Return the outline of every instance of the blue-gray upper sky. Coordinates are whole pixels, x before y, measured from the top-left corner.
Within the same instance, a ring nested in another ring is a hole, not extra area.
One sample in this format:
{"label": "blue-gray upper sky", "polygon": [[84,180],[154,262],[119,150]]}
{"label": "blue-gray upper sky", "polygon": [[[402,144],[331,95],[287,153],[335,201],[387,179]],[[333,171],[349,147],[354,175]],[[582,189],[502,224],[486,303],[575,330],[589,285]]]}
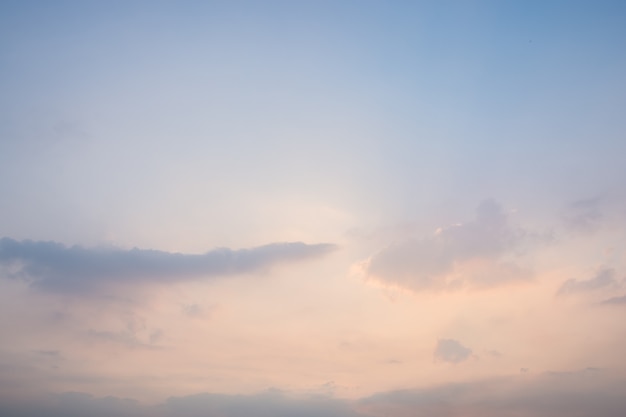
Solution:
{"label": "blue-gray upper sky", "polygon": [[[249,415],[250,408],[266,415],[502,416],[503,410],[531,416],[624,415],[626,405],[620,397],[626,376],[622,355],[626,342],[623,320],[626,292],[626,117],[626,3],[622,1],[5,1],[0,2],[0,317],[0,409],[30,417],[47,408],[60,415]],[[586,395],[590,402],[573,408],[571,399]]]}

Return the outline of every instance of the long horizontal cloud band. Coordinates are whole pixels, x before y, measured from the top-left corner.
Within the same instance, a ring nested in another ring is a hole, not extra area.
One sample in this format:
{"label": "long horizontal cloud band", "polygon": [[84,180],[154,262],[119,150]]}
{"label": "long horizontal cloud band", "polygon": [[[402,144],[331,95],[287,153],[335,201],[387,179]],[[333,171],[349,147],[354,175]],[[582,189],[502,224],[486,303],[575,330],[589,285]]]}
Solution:
{"label": "long horizontal cloud band", "polygon": [[307,244],[300,242],[275,243],[247,249],[234,250],[226,248],[220,248],[201,254],[191,254],[173,253],[163,251],[138,249],[125,250],[111,247],[101,248],[87,248],[79,246],[68,247],[60,243],[27,240],[19,241],[9,238],[1,238],[0,243],[0,265],[6,267],[10,275],[26,279],[47,290],[69,291],[84,290],[109,282],[149,281],[164,282],[206,277],[225,276],[259,271],[278,263],[298,261],[322,256],[334,250],[336,246],[332,244]]}
{"label": "long horizontal cloud band", "polygon": [[442,417],[464,416],[473,417],[512,417],[516,416],[535,417],[623,417],[626,409],[626,398],[623,393],[626,387],[624,379],[616,379],[604,370],[589,368],[577,372],[547,373],[531,377],[512,377],[436,386],[428,388],[380,392],[364,398],[353,400],[343,400],[325,395],[293,396],[286,392],[275,390],[249,395],[234,395],[205,393],[180,397],[171,397],[166,402],[153,406],[143,405],[133,400],[113,397],[98,398],[82,393],[66,393],[25,403],[13,398],[0,404],[0,414],[10,416],[37,417],[43,415],[50,417],[81,417],[85,416],[108,417],[204,417],[209,416],[232,417],[403,417],[419,417],[423,416]]}

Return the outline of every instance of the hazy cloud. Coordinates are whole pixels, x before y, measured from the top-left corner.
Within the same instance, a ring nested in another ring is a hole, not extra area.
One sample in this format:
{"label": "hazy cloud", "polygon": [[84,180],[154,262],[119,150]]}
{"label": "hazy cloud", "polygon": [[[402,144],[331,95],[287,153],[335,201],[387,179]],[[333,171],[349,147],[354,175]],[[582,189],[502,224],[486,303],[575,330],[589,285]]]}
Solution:
{"label": "hazy cloud", "polygon": [[485,353],[489,356],[496,358],[502,357],[503,356],[501,352],[497,350],[493,350],[487,350]]}
{"label": "hazy cloud", "polygon": [[155,250],[134,249],[126,250],[110,247],[86,248],[79,246],[66,247],[61,243],[24,240],[18,241],[3,237],[0,241],[0,264],[5,270],[5,275],[25,279],[37,287],[51,292],[75,292],[88,291],[107,284],[116,284],[146,282],[167,282],[223,276],[255,272],[268,268],[275,264],[303,260],[323,256],[336,248],[334,244],[319,244],[309,245],[301,242],[275,243],[248,249],[233,250],[226,248],[220,248],[201,254],[191,254],[173,253]]}
{"label": "hazy cloud", "polygon": [[109,331],[95,330],[91,329],[86,334],[87,339],[93,342],[119,345],[131,349],[156,349],[159,347],[155,344],[162,338],[162,332],[155,330],[148,334],[140,334],[126,330],[122,331]]}
{"label": "hazy cloud", "polygon": [[215,305],[211,305],[207,307],[193,303],[195,304],[186,304],[181,307],[182,313],[186,316],[192,318],[203,318],[210,317],[215,311],[217,307]]}
{"label": "hazy cloud", "polygon": [[626,383],[622,380],[615,380],[598,371],[584,370],[579,372],[540,375],[536,377],[527,374],[516,377],[448,385],[418,390],[405,390],[380,393],[361,400],[359,409],[371,415],[389,417],[413,417],[417,416],[442,417],[464,416],[469,417],[586,417],[590,416],[605,417],[620,417],[626,414]]}
{"label": "hazy cloud", "polygon": [[625,296],[613,297],[603,301],[602,304],[609,305],[626,305],[626,294]]}
{"label": "hazy cloud", "polygon": [[567,206],[562,215],[562,218],[567,228],[575,232],[587,234],[593,233],[599,229],[603,218],[603,214],[600,208],[602,202],[601,198],[597,197],[595,198],[583,199],[573,202]]}
{"label": "hazy cloud", "polygon": [[570,279],[564,282],[557,292],[558,295],[564,295],[589,292],[602,289],[617,288],[621,285],[615,278],[615,273],[613,269],[606,268],[599,271],[594,277],[587,280],[582,280]]}
{"label": "hazy cloud", "polygon": [[[504,255],[520,245],[527,233],[510,225],[507,214],[499,204],[492,200],[486,200],[478,206],[474,221],[438,229],[432,236],[412,239],[393,244],[370,258],[366,268],[366,274],[379,280],[415,290],[439,288],[452,288],[464,285],[480,287],[497,285],[506,282],[528,278],[529,272],[512,262],[503,259]],[[462,270],[463,274],[453,274]]]}
{"label": "hazy cloud", "polygon": [[366,416],[387,417],[453,417],[462,415],[468,417],[589,417],[623,417],[626,412],[626,381],[612,377],[604,371],[594,368],[589,368],[576,372],[552,372],[534,376],[527,373],[509,377],[463,383],[455,383],[420,389],[412,389],[382,392],[358,400],[341,400],[328,395],[297,395],[274,389],[251,395],[233,395],[206,393],[172,398],[155,406],[143,405],[133,400],[113,397],[98,398],[85,393],[63,393],[21,403],[18,398],[7,397],[0,404],[0,416],[38,417],[44,415],[51,417],[194,417],[218,416],[223,417],[362,417]]}
{"label": "hazy cloud", "polygon": [[131,399],[112,397],[98,398],[85,393],[69,392],[25,403],[20,403],[9,400],[5,400],[0,406],[0,416],[33,417],[45,415],[51,417],[149,417],[148,407],[142,407],[138,402]]}
{"label": "hazy cloud", "polygon": [[168,416],[201,417],[212,415],[223,417],[290,417],[294,416],[305,417],[355,417],[359,415],[351,409],[349,403],[323,395],[304,398],[295,398],[287,395],[277,390],[270,390],[266,392],[254,395],[235,395],[203,394],[169,399],[165,405]]}
{"label": "hazy cloud", "polygon": [[440,339],[437,344],[434,353],[435,359],[445,362],[454,363],[459,363],[468,359],[472,353],[472,349],[463,346],[459,341],[452,339]]}
{"label": "hazy cloud", "polygon": [[57,359],[62,357],[58,350],[36,350],[35,353],[44,357]]}
{"label": "hazy cloud", "polygon": [[43,415],[51,417],[203,417],[209,416],[232,417],[358,417],[363,415],[353,410],[350,403],[324,395],[301,397],[294,397],[277,390],[269,390],[260,394],[246,395],[230,395],[206,393],[168,399],[165,403],[154,406],[141,405],[133,400],[113,397],[99,398],[83,393],[67,393],[53,396],[41,401],[24,404],[0,404],[0,414],[9,416],[36,417]]}

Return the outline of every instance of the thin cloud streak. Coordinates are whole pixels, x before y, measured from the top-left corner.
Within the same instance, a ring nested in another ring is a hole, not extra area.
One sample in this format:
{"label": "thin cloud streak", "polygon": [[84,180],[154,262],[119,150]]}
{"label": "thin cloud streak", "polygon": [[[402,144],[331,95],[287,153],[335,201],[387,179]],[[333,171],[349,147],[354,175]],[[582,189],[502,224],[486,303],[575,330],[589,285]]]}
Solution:
{"label": "thin cloud streak", "polygon": [[201,254],[184,254],[153,250],[137,249],[125,250],[113,247],[87,248],[78,245],[69,247],[60,243],[28,240],[19,241],[7,237],[0,239],[0,266],[4,267],[6,276],[23,279],[40,289],[51,292],[88,292],[109,284],[163,283],[250,273],[262,271],[277,264],[317,258],[336,250],[336,245],[326,243],[310,245],[300,242],[274,243],[248,249],[235,250],[227,248],[220,248]]}

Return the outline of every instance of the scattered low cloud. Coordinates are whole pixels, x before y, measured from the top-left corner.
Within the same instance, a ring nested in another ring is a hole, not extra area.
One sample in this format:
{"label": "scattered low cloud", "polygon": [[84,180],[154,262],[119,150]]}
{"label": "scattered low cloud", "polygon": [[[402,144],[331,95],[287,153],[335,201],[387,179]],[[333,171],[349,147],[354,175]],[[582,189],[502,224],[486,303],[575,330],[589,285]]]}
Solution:
{"label": "scattered low cloud", "polygon": [[472,349],[462,345],[459,341],[452,339],[440,339],[437,344],[434,353],[435,360],[456,364],[464,361],[470,358],[472,354]]}
{"label": "scattered low cloud", "polygon": [[506,257],[513,254],[529,236],[528,232],[511,226],[508,215],[500,205],[492,200],[486,200],[477,207],[475,219],[469,222],[438,229],[432,236],[410,239],[392,244],[373,256],[366,262],[364,267],[366,275],[379,281],[413,290],[452,289],[465,286],[474,287],[490,287],[513,281],[527,280],[531,272]]}
{"label": "scattered low cloud", "polygon": [[106,285],[148,282],[161,283],[235,275],[262,271],[276,264],[316,258],[327,254],[337,247],[332,244],[307,244],[300,242],[275,243],[248,249],[233,250],[226,248],[220,248],[201,254],[186,254],[136,248],[127,250],[111,247],[87,248],[80,246],[67,247],[60,243],[2,238],[0,242],[0,267],[4,267],[4,275],[26,280],[39,289],[51,292],[89,292]]}

